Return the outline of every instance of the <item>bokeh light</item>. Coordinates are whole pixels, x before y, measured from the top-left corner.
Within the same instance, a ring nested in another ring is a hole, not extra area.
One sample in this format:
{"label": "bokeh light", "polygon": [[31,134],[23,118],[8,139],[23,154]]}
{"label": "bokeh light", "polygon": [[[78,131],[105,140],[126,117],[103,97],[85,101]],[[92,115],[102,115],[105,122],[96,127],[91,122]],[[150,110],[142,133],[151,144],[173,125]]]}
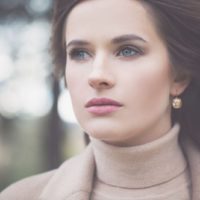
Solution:
{"label": "bokeh light", "polygon": [[3,116],[8,118],[19,117],[42,117],[50,112],[52,105],[53,99],[48,78],[50,76],[52,68],[50,56],[48,51],[50,34],[50,25],[48,21],[44,20],[40,20],[29,23],[25,20],[18,19],[8,23],[8,22],[0,25],[0,72],[0,112]]}
{"label": "bokeh light", "polygon": [[77,122],[73,109],[71,100],[69,92],[67,89],[64,89],[61,93],[59,97],[58,104],[58,111],[59,115],[63,121],[67,122],[68,123],[72,123],[77,124]]}
{"label": "bokeh light", "polygon": [[52,97],[49,89],[47,84],[44,82],[38,79],[39,80],[25,80],[21,79],[21,80],[14,81],[10,81],[8,85],[4,88],[1,88],[0,93],[0,106],[1,114],[5,117],[10,118],[18,116],[21,117],[41,117],[47,114],[50,110],[52,106]]}
{"label": "bokeh light", "polygon": [[38,14],[42,14],[48,11],[50,8],[52,4],[52,0],[29,0],[28,2],[27,0],[26,8],[29,13]]}

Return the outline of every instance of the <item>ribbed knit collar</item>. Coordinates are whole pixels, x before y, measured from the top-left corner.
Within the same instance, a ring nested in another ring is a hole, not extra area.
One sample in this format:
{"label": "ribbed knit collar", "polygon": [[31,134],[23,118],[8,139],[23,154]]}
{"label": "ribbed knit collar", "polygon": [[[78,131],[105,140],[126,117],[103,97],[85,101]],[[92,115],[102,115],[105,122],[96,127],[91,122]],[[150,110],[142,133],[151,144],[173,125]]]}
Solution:
{"label": "ribbed knit collar", "polygon": [[186,166],[186,162],[183,154],[178,142],[178,136],[180,128],[178,124],[175,124],[173,128],[170,131],[160,138],[152,142],[142,145],[130,147],[119,147],[107,144],[104,142],[92,138],[91,141],[94,153],[95,160],[96,164],[96,176],[100,181],[109,185],[125,188],[143,188],[152,186],[167,182],[175,178],[185,170]]}

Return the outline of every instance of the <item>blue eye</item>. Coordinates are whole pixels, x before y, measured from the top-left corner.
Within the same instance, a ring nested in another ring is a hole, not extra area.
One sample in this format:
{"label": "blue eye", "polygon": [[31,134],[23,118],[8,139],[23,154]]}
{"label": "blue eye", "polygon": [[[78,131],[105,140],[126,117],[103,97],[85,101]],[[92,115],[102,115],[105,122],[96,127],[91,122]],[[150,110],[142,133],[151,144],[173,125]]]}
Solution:
{"label": "blue eye", "polygon": [[134,49],[136,48],[128,47],[124,47],[126,48],[122,48],[117,54],[117,56],[126,57],[130,57],[135,56],[139,54],[140,54],[140,50]]}
{"label": "blue eye", "polygon": [[69,54],[71,59],[74,60],[79,60],[79,61],[83,60],[87,60],[90,56],[90,55],[87,51],[83,50],[79,50],[75,49],[71,51],[70,52]]}

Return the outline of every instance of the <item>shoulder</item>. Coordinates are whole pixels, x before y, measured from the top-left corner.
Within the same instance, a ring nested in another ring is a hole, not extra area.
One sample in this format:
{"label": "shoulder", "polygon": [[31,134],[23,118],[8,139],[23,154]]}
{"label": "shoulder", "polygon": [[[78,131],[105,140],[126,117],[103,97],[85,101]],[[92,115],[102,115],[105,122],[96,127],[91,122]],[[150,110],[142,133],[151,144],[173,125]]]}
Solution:
{"label": "shoulder", "polygon": [[55,172],[55,171],[56,170],[52,171],[37,175],[26,178],[11,185],[3,191],[0,195],[0,200],[27,200],[27,199],[31,200],[35,200],[40,194],[44,187],[48,182],[51,178]]}
{"label": "shoulder", "polygon": [[75,178],[77,173],[74,173],[75,171],[79,172],[80,170],[80,165],[84,165],[84,163],[88,163],[88,154],[89,156],[88,148],[86,148],[83,152],[65,161],[58,169],[44,173],[29,177],[15,183],[11,185],[3,191],[0,194],[0,200],[38,200],[40,196],[43,192],[47,188],[53,183],[53,190],[60,188],[59,185],[64,185],[62,184],[69,186],[71,185],[71,181]]}

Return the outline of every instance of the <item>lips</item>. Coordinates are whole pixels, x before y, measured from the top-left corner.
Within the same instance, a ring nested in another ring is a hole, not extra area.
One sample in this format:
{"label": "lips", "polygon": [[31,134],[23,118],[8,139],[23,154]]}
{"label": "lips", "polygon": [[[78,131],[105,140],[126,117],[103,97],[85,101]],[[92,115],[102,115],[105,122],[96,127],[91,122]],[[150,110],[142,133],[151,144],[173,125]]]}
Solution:
{"label": "lips", "polygon": [[87,102],[86,107],[89,108],[87,107],[98,106],[104,106],[108,105],[115,106],[122,106],[122,104],[114,100],[106,98],[93,98],[93,99]]}
{"label": "lips", "polygon": [[99,115],[103,115],[111,113],[118,110],[121,106],[122,108],[122,104],[114,100],[106,98],[95,98],[91,99],[91,100],[87,102],[85,106],[88,111],[89,112],[93,114]]}

